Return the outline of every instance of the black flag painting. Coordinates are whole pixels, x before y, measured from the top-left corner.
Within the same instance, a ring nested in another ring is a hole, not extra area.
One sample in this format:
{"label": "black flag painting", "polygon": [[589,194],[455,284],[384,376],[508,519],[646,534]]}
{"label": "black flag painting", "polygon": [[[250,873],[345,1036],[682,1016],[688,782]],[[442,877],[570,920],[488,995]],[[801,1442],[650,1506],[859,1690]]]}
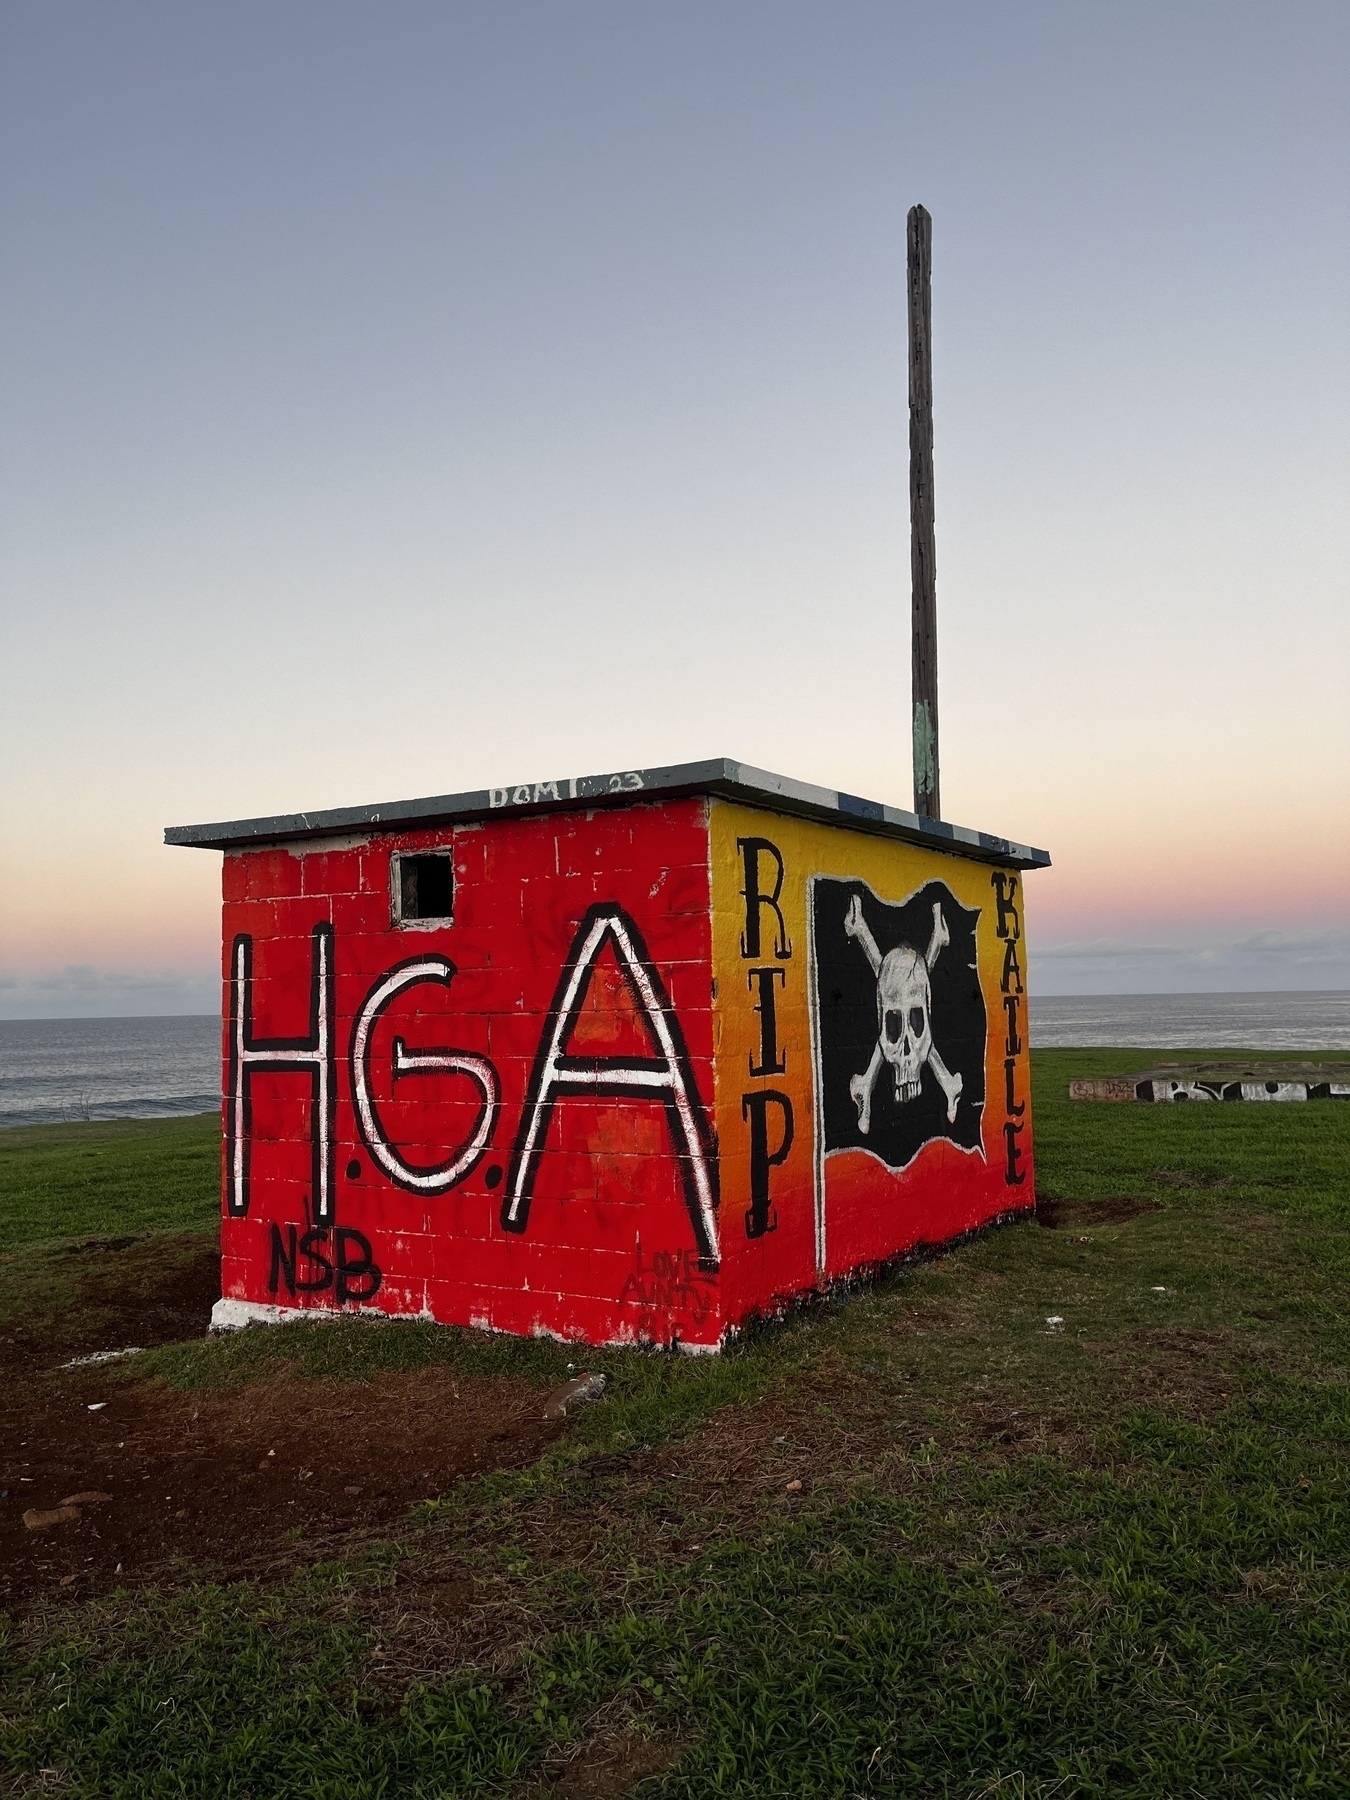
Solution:
{"label": "black flag painting", "polygon": [[961,906],[944,883],[932,880],[898,906],[881,902],[864,882],[815,877],[811,884],[817,1020],[825,1153],[854,1148],[868,1150],[893,1169],[905,1167],[929,1139],[943,1137],[967,1149],[979,1148],[984,1088],[986,1016],[976,963],[977,910]]}

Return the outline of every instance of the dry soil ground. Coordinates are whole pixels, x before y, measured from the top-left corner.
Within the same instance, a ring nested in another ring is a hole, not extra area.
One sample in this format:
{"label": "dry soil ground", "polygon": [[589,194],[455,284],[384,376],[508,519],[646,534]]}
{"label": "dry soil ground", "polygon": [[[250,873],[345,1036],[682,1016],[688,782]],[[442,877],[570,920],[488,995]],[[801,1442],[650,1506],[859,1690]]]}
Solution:
{"label": "dry soil ground", "polygon": [[[134,1344],[143,1348],[202,1336],[219,1289],[218,1257],[197,1240],[157,1234],[141,1238],[86,1241],[69,1252],[81,1260],[76,1304],[11,1330],[0,1343],[0,1593],[9,1606],[63,1585],[77,1595],[187,1575],[264,1574],[296,1560],[341,1553],[406,1516],[411,1505],[443,1493],[463,1477],[530,1462],[564,1427],[541,1416],[549,1388],[518,1379],[458,1375],[443,1366],[383,1373],[366,1382],[304,1379],[286,1371],[261,1381],[199,1393],[177,1391],[156,1376],[138,1377],[135,1358],[93,1364],[81,1359]],[[65,1514],[33,1529],[24,1515]]]}

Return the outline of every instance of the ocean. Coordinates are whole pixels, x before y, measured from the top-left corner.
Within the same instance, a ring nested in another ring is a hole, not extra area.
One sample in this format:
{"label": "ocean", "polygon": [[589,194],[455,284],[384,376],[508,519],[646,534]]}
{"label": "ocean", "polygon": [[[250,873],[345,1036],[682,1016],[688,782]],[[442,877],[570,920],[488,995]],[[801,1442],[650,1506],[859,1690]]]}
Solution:
{"label": "ocean", "polygon": [[[168,1116],[213,1111],[219,1106],[220,1022],[214,1015],[124,1019],[0,1021],[0,1127],[86,1120]],[[1029,1036],[1034,1047],[1111,1046],[1156,1049],[1350,1050],[1350,991],[1136,996],[1032,997]]]}
{"label": "ocean", "polygon": [[1220,1049],[1350,1051],[1350,990],[1331,991],[1052,997],[1030,997],[1030,1040],[1034,1048],[1087,1047],[1132,1047],[1173,1050]]}
{"label": "ocean", "polygon": [[221,1028],[217,1015],[167,1017],[0,1021],[0,1127],[73,1121],[167,1116],[205,1112],[219,1107]]}

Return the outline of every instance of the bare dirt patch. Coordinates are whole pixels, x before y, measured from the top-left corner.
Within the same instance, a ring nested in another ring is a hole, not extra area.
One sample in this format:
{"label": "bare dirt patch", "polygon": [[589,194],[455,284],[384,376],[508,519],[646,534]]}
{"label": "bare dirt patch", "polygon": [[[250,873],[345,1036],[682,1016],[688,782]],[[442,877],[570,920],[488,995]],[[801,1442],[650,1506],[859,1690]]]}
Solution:
{"label": "bare dirt patch", "polygon": [[[72,1594],[181,1577],[258,1575],[340,1554],[466,1477],[532,1462],[565,1427],[540,1417],[548,1389],[505,1378],[467,1378],[435,1366],[356,1382],[283,1376],[241,1387],[183,1394],[155,1378],[137,1379],[88,1367],[9,1384],[0,1408],[0,1572],[0,1601],[19,1601],[36,1594]],[[58,1510],[64,1500],[95,1492],[111,1498],[76,1503],[77,1518],[34,1529],[24,1527],[23,1513]]]}
{"label": "bare dirt patch", "polygon": [[136,1373],[135,1359],[90,1365],[79,1359],[131,1348],[147,1349],[204,1335],[221,1284],[214,1233],[159,1233],[89,1240],[50,1251],[38,1265],[19,1317],[0,1324],[0,1604],[199,1576],[258,1575],[338,1553],[402,1520],[410,1507],[471,1476],[531,1462],[565,1427],[540,1418],[548,1390],[517,1380],[456,1377],[443,1367],[387,1374],[365,1383],[306,1379],[286,1373],[250,1385],[190,1394]]}
{"label": "bare dirt patch", "polygon": [[1034,1217],[1038,1225],[1050,1229],[1080,1229],[1086,1226],[1125,1222],[1145,1214],[1162,1210],[1160,1203],[1143,1197],[1123,1196],[1094,1201],[1071,1201],[1048,1194],[1039,1194]]}
{"label": "bare dirt patch", "polygon": [[597,1732],[588,1739],[570,1762],[550,1767],[546,1775],[552,1778],[545,1792],[559,1800],[625,1800],[642,1783],[668,1770],[689,1746],[684,1742],[661,1741],[632,1735],[622,1730],[610,1733]]}
{"label": "bare dirt patch", "polygon": [[45,1270],[51,1293],[43,1292],[40,1272],[31,1291],[25,1292],[21,1317],[0,1322],[0,1375],[8,1379],[29,1373],[46,1372],[75,1357],[130,1347],[149,1348],[205,1335],[213,1306],[220,1293],[220,1259],[216,1233],[157,1233],[139,1236],[88,1239],[48,1253]]}
{"label": "bare dirt patch", "polygon": [[1228,1329],[1166,1326],[1139,1329],[1114,1342],[1094,1347],[1100,1395],[1111,1402],[1117,1414],[1131,1407],[1147,1408],[1174,1419],[1200,1424],[1212,1419],[1239,1391],[1242,1367],[1267,1359],[1268,1348]]}

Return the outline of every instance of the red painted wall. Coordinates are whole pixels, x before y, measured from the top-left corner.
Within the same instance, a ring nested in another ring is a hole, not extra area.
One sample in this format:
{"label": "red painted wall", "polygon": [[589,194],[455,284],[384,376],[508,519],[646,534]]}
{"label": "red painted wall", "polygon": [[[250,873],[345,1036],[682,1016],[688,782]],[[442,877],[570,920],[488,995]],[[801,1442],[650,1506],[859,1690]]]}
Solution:
{"label": "red painted wall", "polygon": [[[232,853],[225,859],[223,1296],[248,1308],[356,1309],[582,1340],[717,1345],[729,1328],[815,1286],[1034,1205],[1021,877],[963,856],[714,800],[696,798],[477,823],[352,841]],[[928,1044],[920,1080],[904,1091],[881,1038],[882,953],[922,958]],[[455,886],[450,923],[398,922],[392,867],[399,854],[450,853]]]}
{"label": "red painted wall", "polygon": [[[641,1338],[715,1344],[722,1332],[714,1261],[700,1240],[697,1180],[716,1182],[711,1143],[713,1056],[706,802],[693,800],[388,836],[352,848],[266,849],[225,858],[225,1111],[239,1111],[224,1170],[223,1295],[255,1304],[330,1308],[340,1304],[526,1333],[541,1330],[596,1341]],[[369,1098],[381,1136],[415,1179],[491,1131],[468,1173],[443,1193],[414,1192],[383,1169],[358,1116],[351,1054],[357,1019],[392,969],[442,958],[454,967],[397,991],[366,1033]],[[568,967],[590,922],[602,935],[599,953],[575,983],[577,1006],[559,1041],[568,1082],[555,1098],[528,1200],[507,1230],[502,1215],[520,1175],[522,1122],[535,1115],[526,1098],[553,1033]],[[432,930],[394,925],[389,864],[398,850],[454,849],[454,923]],[[618,918],[626,947],[648,971],[680,1034],[678,1062],[703,1143],[681,1132],[669,1086],[634,1089],[672,1063],[644,1014],[642,991],[605,919]],[[316,1156],[315,1107],[326,1086],[331,1120],[330,1178]],[[479,1076],[427,1062],[436,1052],[474,1060]],[[326,1059],[314,1045],[331,1007],[332,1039]],[[497,1105],[484,1109],[484,1084],[495,1073]],[[411,1069],[395,1076],[396,1046]]]}

